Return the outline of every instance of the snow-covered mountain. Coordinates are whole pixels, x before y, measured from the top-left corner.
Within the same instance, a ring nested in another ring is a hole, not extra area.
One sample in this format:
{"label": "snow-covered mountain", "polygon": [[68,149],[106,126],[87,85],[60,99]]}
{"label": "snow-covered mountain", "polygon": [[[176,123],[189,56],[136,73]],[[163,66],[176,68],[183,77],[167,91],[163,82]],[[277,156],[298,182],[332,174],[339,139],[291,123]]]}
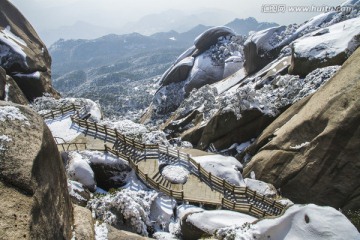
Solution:
{"label": "snow-covered mountain", "polygon": [[[161,85],[155,95],[152,103],[142,120],[145,122],[151,120],[168,119],[162,127],[172,136],[179,136],[190,141],[199,148],[206,149],[211,145],[221,150],[229,147],[233,144],[251,140],[269,123],[285,109],[293,103],[313,92],[337,71],[336,65],[341,65],[360,44],[359,37],[360,33],[358,11],[356,7],[352,12],[329,12],[321,14],[300,25],[294,24],[273,27],[256,32],[244,39],[228,28],[222,27],[211,28],[196,38],[193,46],[181,54],[175,62],[162,76],[160,80]],[[254,125],[251,134],[234,134],[234,130],[240,127],[242,131],[248,121],[255,118],[259,119],[259,125]],[[232,111],[234,115],[234,122],[223,126],[220,122],[229,120]],[[244,113],[249,111],[249,115]]]}
{"label": "snow-covered mountain", "polygon": [[[0,1],[0,197],[0,231],[4,239],[144,239],[139,235],[160,239],[197,239],[211,237],[226,239],[360,239],[359,211],[360,145],[360,64],[360,0],[350,0],[341,5],[353,11],[334,11],[323,13],[300,25],[275,26],[243,36],[238,31],[223,25],[210,28],[200,25],[184,35],[173,31],[146,36],[135,33],[121,36],[110,35],[94,40],[59,41],[52,49],[57,57],[55,74],[68,73],[55,79],[56,84],[70,94],[100,99],[100,103],[86,98],[61,98],[53,88],[50,79],[51,59],[46,48],[26,19],[7,1]],[[142,118],[144,124],[132,122],[128,118],[139,116],[142,108],[152,102]],[[105,112],[124,115],[105,119],[101,106],[105,102]]]}
{"label": "snow-covered mountain", "polygon": [[[100,101],[107,115],[122,115],[129,110],[137,112],[136,116],[140,116],[140,111],[148,106],[155,91],[158,87],[157,80],[182,51],[191,46],[195,38],[210,27],[203,25],[198,25],[188,31],[180,33],[175,31],[159,32],[150,36],[146,36],[136,33],[121,35],[109,35],[93,40],[60,40],[51,46],[49,50],[53,60],[52,70],[54,85],[64,96],[85,97]],[[240,32],[246,34],[253,31],[276,25],[272,23],[260,23],[252,18],[241,20],[237,19],[229,24]]]}
{"label": "snow-covered mountain", "polygon": [[[270,181],[277,187],[284,189],[284,193],[300,202],[312,202],[327,204],[338,208],[359,207],[356,199],[350,196],[357,187],[334,186],[331,182],[335,180],[342,182],[353,168],[347,168],[346,172],[332,168],[331,172],[308,166],[311,161],[325,167],[325,162],[336,165],[340,161],[345,161],[353,167],[355,163],[351,157],[346,157],[341,153],[346,149],[334,143],[343,141],[336,136],[344,134],[352,139],[352,134],[343,128],[343,123],[356,132],[354,123],[344,123],[355,114],[348,110],[338,116],[336,111],[343,112],[334,106],[344,101],[344,109],[359,109],[354,105],[347,105],[354,94],[351,90],[356,81],[357,69],[352,72],[358,53],[347,64],[343,64],[360,45],[360,28],[359,1],[348,1],[341,6],[351,5],[352,11],[333,11],[320,14],[300,25],[277,26],[253,33],[246,39],[242,39],[228,28],[220,27],[209,29],[196,38],[193,46],[181,54],[160,79],[161,84],[142,119],[143,123],[160,127],[171,138],[180,138],[193,144],[196,148],[236,156],[243,164],[249,164],[245,168],[245,176],[249,176],[253,170],[262,180]],[[324,113],[329,111],[338,117],[336,119]],[[341,98],[335,94],[342,93],[347,100]],[[329,151],[337,152],[337,155],[328,155]],[[299,191],[300,186],[306,186],[306,190]],[[352,82],[343,86],[345,79]],[[316,116],[310,120],[309,112]],[[328,141],[332,137],[336,138],[333,143]],[[312,184],[304,180],[312,178]],[[321,105],[318,110],[316,102]],[[327,194],[333,197],[327,199]],[[305,178],[299,176],[313,176]],[[301,111],[301,116],[296,115]]]}

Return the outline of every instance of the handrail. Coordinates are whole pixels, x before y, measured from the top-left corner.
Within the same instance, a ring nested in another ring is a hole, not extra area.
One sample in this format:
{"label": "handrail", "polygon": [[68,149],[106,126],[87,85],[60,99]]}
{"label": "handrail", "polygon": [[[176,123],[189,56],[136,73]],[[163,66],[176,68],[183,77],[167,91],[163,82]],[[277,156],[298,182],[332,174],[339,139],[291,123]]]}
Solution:
{"label": "handrail", "polygon": [[[115,129],[108,128],[107,126],[81,119],[78,114],[70,116],[73,123],[75,123],[87,130],[96,131],[94,132],[104,134],[106,138],[110,137],[131,147],[135,151],[141,151],[145,160],[148,156],[152,159],[154,159],[154,150],[159,157],[160,153],[177,159],[186,163],[193,167],[197,172],[199,176],[198,177],[204,180],[213,186],[221,190],[224,193],[230,194],[228,198],[223,198],[221,204],[225,208],[237,211],[243,211],[245,208],[250,213],[257,216],[271,216],[280,214],[284,211],[285,206],[258,193],[246,187],[242,187],[234,185],[225,180],[214,175],[209,172],[187,154],[169,147],[157,144],[145,144],[122,134]],[[134,156],[128,156],[115,149],[110,149],[106,147],[106,151],[110,152],[117,156],[127,160],[129,163],[135,170],[138,176],[152,187],[161,191],[168,195],[180,200],[184,200],[184,196],[183,191],[178,191],[172,190],[155,182],[139,169],[136,161],[141,160],[140,156],[137,160]],[[54,110],[56,111],[42,115],[45,118],[54,118],[54,116],[60,116],[70,112],[78,111],[82,107],[74,105]],[[246,204],[240,201],[252,202],[255,204]]]}

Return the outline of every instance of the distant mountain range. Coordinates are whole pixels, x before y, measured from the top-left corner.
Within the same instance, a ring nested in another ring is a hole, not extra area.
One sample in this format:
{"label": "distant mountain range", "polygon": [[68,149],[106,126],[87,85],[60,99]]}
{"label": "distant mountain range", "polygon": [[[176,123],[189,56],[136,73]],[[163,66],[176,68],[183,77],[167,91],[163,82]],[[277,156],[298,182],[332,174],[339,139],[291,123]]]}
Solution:
{"label": "distant mountain range", "polygon": [[[148,36],[160,32],[164,32],[175,31],[181,33],[191,30],[194,26],[201,25],[212,26],[223,25],[235,18],[236,14],[225,10],[205,9],[207,10],[192,12],[184,12],[177,10],[170,10],[160,13],[147,15],[135,22],[129,22],[120,27],[111,26],[107,27],[98,26],[85,22],[76,22],[75,24],[68,26],[64,26],[59,28],[40,31],[39,34],[47,46],[49,46],[59,39],[94,39],[109,34],[124,34],[136,32]],[[239,34],[244,34],[248,32],[247,29],[253,29],[262,24],[257,22],[254,18],[247,18],[249,19],[236,20],[243,26],[238,28],[243,30],[239,31]],[[235,29],[238,23],[233,23]],[[269,25],[275,25],[273,22]],[[268,25],[269,23],[263,23]]]}
{"label": "distant mountain range", "polygon": [[[181,53],[192,45],[196,37],[211,27],[200,24],[188,31],[180,33],[175,31],[160,32],[147,36],[136,33],[119,35],[111,34],[92,40],[59,40],[48,48],[52,58],[52,77],[54,87],[65,96],[84,97],[96,100],[100,99],[106,113],[121,115],[124,108],[130,104],[133,109],[143,109],[151,101],[153,93],[151,89],[155,90],[159,86],[154,86],[154,79],[163,73]],[[232,28],[238,33],[246,35],[251,31],[257,31],[274,26],[276,23],[259,23],[253,18],[236,19],[226,25]],[[139,89],[139,85],[145,89]]]}

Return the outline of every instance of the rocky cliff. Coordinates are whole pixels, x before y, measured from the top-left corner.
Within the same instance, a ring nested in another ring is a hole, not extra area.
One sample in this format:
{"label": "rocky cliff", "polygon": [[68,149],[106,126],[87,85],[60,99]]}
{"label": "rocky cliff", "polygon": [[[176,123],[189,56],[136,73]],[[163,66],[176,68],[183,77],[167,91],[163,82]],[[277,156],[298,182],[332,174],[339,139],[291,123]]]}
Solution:
{"label": "rocky cliff", "polygon": [[245,169],[245,174],[249,175],[252,170],[259,179],[272,183],[282,191],[283,195],[299,203],[307,203],[311,202],[322,205],[326,204],[340,209],[360,209],[360,184],[358,180],[360,171],[359,159],[360,153],[359,147],[360,143],[360,100],[359,96],[360,86],[360,68],[358,63],[360,59],[360,49],[358,49],[344,64],[338,73],[323,87],[314,94],[293,105],[282,114],[269,126],[263,132],[253,145],[250,152],[254,155]]}
{"label": "rocky cliff", "polygon": [[[253,170],[258,178],[281,188],[285,196],[298,202],[313,202],[346,209],[359,209],[358,198],[359,185],[357,181],[358,161],[358,127],[356,126],[358,106],[356,93],[359,80],[356,65],[359,53],[357,52],[344,64],[360,45],[360,1],[348,1],[341,6],[351,5],[352,12],[332,11],[320,14],[301,24],[293,24],[271,28],[257,32],[239,42],[236,51],[232,49],[233,43],[232,33],[221,28],[209,30],[195,39],[195,46],[182,54],[171,68],[163,74],[162,85],[154,96],[153,102],[143,120],[156,119],[149,124],[161,124],[161,128],[167,133],[169,138],[179,138],[191,142],[196,148],[233,155],[245,164],[249,163],[245,173],[249,175]],[[223,74],[229,59],[233,59],[239,52],[242,57],[229,76]],[[218,40],[204,41],[204,47],[199,47],[198,42],[203,40],[202,36],[213,36]],[[225,65],[217,64],[221,58],[225,60]],[[208,60],[206,71],[200,68]],[[222,35],[216,35],[219,30],[224,30]],[[208,58],[203,57],[207,53]]]}
{"label": "rocky cliff", "polygon": [[1,200],[0,211],[0,226],[1,238],[8,239],[71,239],[71,228],[73,221],[72,207],[71,202],[67,188],[67,182],[63,165],[60,155],[51,133],[41,117],[35,112],[27,107],[0,101],[0,196]]}
{"label": "rocky cliff", "polygon": [[145,123],[152,120],[154,125],[161,124],[161,128],[168,134],[169,138],[181,138],[192,143],[196,148],[222,151],[231,148],[234,154],[239,153],[239,159],[243,159],[241,144],[249,144],[277,117],[290,106],[315,91],[336,73],[340,66],[356,49],[360,44],[359,38],[360,34],[359,2],[356,2],[352,12],[338,12],[334,11],[320,14],[301,24],[293,24],[271,28],[254,33],[246,39],[237,36],[227,28],[220,27],[209,29],[196,39],[193,47],[184,52],[170,68],[163,75],[161,79],[162,84],[154,96],[153,102],[141,120]]}
{"label": "rocky cliff", "polygon": [[[45,46],[31,25],[27,20],[11,3],[6,0],[0,2],[0,67],[6,71],[6,75],[11,77],[15,81],[26,97],[30,101],[37,97],[41,96],[45,93],[49,93],[56,97],[60,95],[52,88],[51,81],[51,58]],[[5,98],[0,99],[4,100]]]}

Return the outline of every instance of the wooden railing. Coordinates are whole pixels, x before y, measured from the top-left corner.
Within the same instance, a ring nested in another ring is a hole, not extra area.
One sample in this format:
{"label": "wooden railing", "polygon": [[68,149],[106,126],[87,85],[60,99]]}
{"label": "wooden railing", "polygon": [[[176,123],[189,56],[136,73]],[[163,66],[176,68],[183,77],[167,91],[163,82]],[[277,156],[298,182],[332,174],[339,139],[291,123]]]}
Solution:
{"label": "wooden railing", "polygon": [[76,112],[82,109],[82,107],[78,105],[72,104],[71,105],[55,109],[54,109],[47,113],[43,114],[41,114],[44,119],[48,119],[50,118],[54,119],[56,117],[62,116],[68,113],[75,112]]}
{"label": "wooden railing", "polygon": [[134,157],[123,154],[121,152],[111,148],[106,145],[105,146],[105,151],[111,153],[119,158],[126,160],[129,164],[134,170],[137,175],[142,181],[151,186],[151,187],[160,191],[167,195],[168,195],[178,200],[183,200],[184,196],[183,191],[178,191],[169,189],[158,182],[155,182],[152,178],[148,177],[148,175],[141,171],[136,162],[138,162],[134,158]]}
{"label": "wooden railing", "polygon": [[[189,155],[178,150],[161,145],[155,144],[145,144],[137,141],[136,139],[128,137],[120,133],[115,129],[108,128],[107,126],[81,119],[78,114],[71,115],[72,122],[89,131],[93,131],[97,134],[103,134],[106,140],[119,141],[141,152],[142,157],[137,155],[126,155],[117,150],[106,147],[105,151],[109,152],[120,158],[127,160],[132,168],[134,169],[139,178],[152,187],[176,199],[191,202],[196,202],[206,204],[217,205],[217,203],[184,198],[183,191],[176,191],[168,188],[155,181],[146,174],[139,170],[137,163],[138,160],[149,159],[157,159],[161,153],[188,164],[196,171],[199,178],[208,184],[213,188],[222,191],[225,197],[221,200],[221,206],[228,209],[242,212],[246,212],[259,217],[279,215],[284,211],[285,206],[256,192],[246,187],[241,187],[230,183],[224,179],[217,177],[204,168]],[[53,118],[62,114],[80,110],[79,106],[73,105],[65,108],[55,110],[55,112],[51,112],[44,115],[44,118],[49,117]],[[157,156],[153,153],[157,151]]]}
{"label": "wooden railing", "polygon": [[[58,137],[54,137],[54,139],[58,147],[60,146],[61,147],[63,151],[78,150],[86,150],[87,148],[87,144],[85,143],[70,143],[66,142],[63,138]],[[61,140],[61,142],[58,141]],[[71,148],[72,147],[74,148]]]}

